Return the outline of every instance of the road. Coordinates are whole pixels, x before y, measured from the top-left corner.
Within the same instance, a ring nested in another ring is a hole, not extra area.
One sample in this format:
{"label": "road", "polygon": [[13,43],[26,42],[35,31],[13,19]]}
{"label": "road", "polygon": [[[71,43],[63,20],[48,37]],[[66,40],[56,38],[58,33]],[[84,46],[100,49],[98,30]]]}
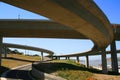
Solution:
{"label": "road", "polygon": [[27,65],[27,66],[20,67],[16,69],[9,71],[6,75],[7,80],[32,80],[29,75],[29,71],[31,70],[31,65]]}

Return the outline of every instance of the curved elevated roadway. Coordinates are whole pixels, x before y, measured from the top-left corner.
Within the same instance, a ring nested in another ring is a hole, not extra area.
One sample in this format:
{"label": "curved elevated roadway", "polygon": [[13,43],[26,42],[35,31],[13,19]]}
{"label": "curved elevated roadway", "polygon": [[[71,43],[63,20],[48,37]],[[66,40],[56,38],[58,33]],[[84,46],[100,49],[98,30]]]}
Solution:
{"label": "curved elevated roadway", "polygon": [[[22,25],[12,27],[12,25],[7,27],[5,27],[7,24],[7,22],[5,26],[0,26],[0,30],[1,37],[2,37],[11,36],[6,32],[10,33],[12,38],[12,31],[11,34],[9,29],[11,29],[12,30],[14,34],[13,35],[17,37],[22,37],[23,34],[25,38],[26,37],[41,37],[54,38],[65,38],[78,39],[81,37],[87,38],[92,40],[94,44],[94,47],[87,53],[91,52],[96,53],[96,52],[104,50],[113,40],[114,39],[114,35],[112,26],[109,22],[105,15],[103,13],[94,2],[93,0],[30,0],[23,0],[25,1],[19,0],[1,0],[1,1],[12,5],[23,9],[28,10],[35,13],[42,15],[49,18],[54,22],[56,22],[60,24],[61,25],[67,26],[69,30],[65,31],[67,30],[61,26],[59,28],[57,27],[52,28],[47,26],[46,28],[43,27],[40,31],[40,28],[37,24],[36,26],[38,27],[33,27],[31,24],[29,27],[32,30],[28,31],[28,24],[22,23],[27,27],[22,27],[23,32],[19,31],[21,27]],[[103,62],[105,62],[105,53],[103,56]],[[39,33],[39,32],[43,33],[39,36]],[[104,70],[106,70],[106,67],[104,67]],[[36,30],[38,32],[33,32]],[[38,35],[35,35],[34,33],[38,34]],[[28,36],[28,32],[30,35]],[[1,25],[2,23],[2,22],[0,23]],[[43,32],[46,31],[46,33]],[[12,28],[17,28],[15,29]],[[42,24],[41,26],[43,26]],[[17,29],[18,27],[19,29]],[[27,34],[26,32],[27,30]],[[13,23],[14,25],[14,22]],[[49,32],[50,31],[52,32]],[[62,32],[64,33],[61,33]],[[43,35],[44,34],[46,35]]]}
{"label": "curved elevated roadway", "polygon": [[33,12],[47,17],[59,23],[67,26],[73,29],[82,34],[93,41],[95,45],[95,49],[99,49],[98,50],[106,48],[112,41],[113,39],[113,31],[111,26],[109,22],[103,13],[97,6],[93,1],[93,0],[60,0],[31,0],[33,1],[25,0],[24,2],[20,0],[2,0],[0,0],[4,2],[20,8],[28,10]]}
{"label": "curved elevated roadway", "polygon": [[[86,51],[84,52],[71,54],[62,55],[52,56],[55,57],[73,57],[80,56],[84,56],[97,55],[101,55],[103,53],[101,51],[97,52],[99,51],[94,51],[94,52],[90,50],[91,51]],[[106,54],[111,54],[111,51],[106,51]],[[120,50],[116,50],[116,53],[120,53]],[[49,57],[48,55],[47,57]]]}
{"label": "curved elevated roadway", "polygon": [[6,37],[34,37],[49,38],[60,38],[75,39],[87,39],[87,37],[86,37],[80,33],[76,31],[69,27],[63,25],[56,22],[51,21],[47,20],[43,20],[29,19],[0,19],[0,35]]}
{"label": "curved elevated roadway", "polygon": [[44,52],[50,55],[50,56],[54,54],[54,52],[49,50],[36,47],[27,46],[25,45],[13,44],[7,43],[3,43],[3,47],[18,48],[22,49],[26,49],[31,50],[42,52]]}
{"label": "curved elevated roadway", "polygon": [[[88,50],[90,51],[87,51],[79,53],[70,54],[62,55],[57,55],[57,57],[66,57],[64,56],[69,57],[81,56],[92,55],[97,55],[101,54],[101,51],[92,50]],[[120,24],[111,24],[114,30],[114,38],[116,41],[120,41]],[[110,54],[112,52],[110,51],[106,51],[107,54]],[[120,50],[116,50],[117,53],[120,53]],[[84,37],[84,39],[85,39],[85,38]]]}

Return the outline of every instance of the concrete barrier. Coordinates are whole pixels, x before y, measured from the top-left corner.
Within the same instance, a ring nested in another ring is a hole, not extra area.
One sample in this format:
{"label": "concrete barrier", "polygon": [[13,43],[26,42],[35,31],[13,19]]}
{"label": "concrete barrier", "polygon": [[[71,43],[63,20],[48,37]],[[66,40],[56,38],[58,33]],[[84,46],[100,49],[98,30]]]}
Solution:
{"label": "concrete barrier", "polygon": [[66,80],[66,79],[52,75],[45,73],[40,71],[35,68],[34,67],[33,65],[32,68],[31,72],[32,76],[38,79],[43,80],[48,80],[46,79],[51,80]]}

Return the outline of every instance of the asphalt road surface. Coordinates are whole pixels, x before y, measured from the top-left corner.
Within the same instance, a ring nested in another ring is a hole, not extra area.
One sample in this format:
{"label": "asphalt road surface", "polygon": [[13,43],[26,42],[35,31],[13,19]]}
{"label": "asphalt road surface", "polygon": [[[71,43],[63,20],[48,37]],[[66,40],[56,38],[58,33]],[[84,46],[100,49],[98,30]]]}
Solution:
{"label": "asphalt road surface", "polygon": [[28,66],[18,68],[14,70],[9,71],[6,75],[6,78],[9,78],[6,80],[32,80],[29,75],[29,71],[31,70],[31,65],[26,65]]}

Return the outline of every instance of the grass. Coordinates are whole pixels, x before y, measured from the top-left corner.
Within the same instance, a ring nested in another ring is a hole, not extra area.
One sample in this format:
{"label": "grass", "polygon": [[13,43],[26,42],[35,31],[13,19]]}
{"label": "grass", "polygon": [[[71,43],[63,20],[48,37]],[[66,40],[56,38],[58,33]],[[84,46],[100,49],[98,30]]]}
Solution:
{"label": "grass", "polygon": [[99,71],[95,69],[89,69],[84,67],[86,66],[73,62],[74,61],[64,60],[56,60],[54,61],[42,63],[38,65],[35,65],[33,66],[41,71],[51,74],[56,74],[54,75],[62,77],[68,80],[84,80],[88,79],[88,80],[92,78],[93,74],[93,72],[99,72]]}
{"label": "grass", "polygon": [[[41,71],[56,75],[56,76],[60,76],[67,79],[68,80],[120,80],[120,76],[119,75],[117,76],[107,75],[101,74],[97,74],[101,72],[95,69],[89,68],[85,68],[85,66],[78,63],[73,62],[75,61],[63,60],[53,60],[55,61],[51,61],[49,62],[43,63],[37,66],[35,64],[34,66]],[[4,59],[3,57],[2,62],[2,66],[0,68],[0,75],[5,71],[10,69],[14,67],[20,66],[22,65],[31,63],[35,61],[40,61],[40,57],[38,56],[28,56],[13,54],[8,54],[8,58]]]}
{"label": "grass", "polygon": [[86,80],[87,78],[91,78],[91,76],[93,76],[90,72],[86,71],[82,71],[74,70],[60,70],[62,71],[58,71],[57,74],[57,75],[62,77],[68,80]]}
{"label": "grass", "polygon": [[37,61],[40,61],[40,57],[38,56],[29,56],[14,54],[8,54],[8,57],[7,58],[3,58],[2,61],[2,66],[0,68],[0,75],[5,71],[15,67],[27,64]]}

